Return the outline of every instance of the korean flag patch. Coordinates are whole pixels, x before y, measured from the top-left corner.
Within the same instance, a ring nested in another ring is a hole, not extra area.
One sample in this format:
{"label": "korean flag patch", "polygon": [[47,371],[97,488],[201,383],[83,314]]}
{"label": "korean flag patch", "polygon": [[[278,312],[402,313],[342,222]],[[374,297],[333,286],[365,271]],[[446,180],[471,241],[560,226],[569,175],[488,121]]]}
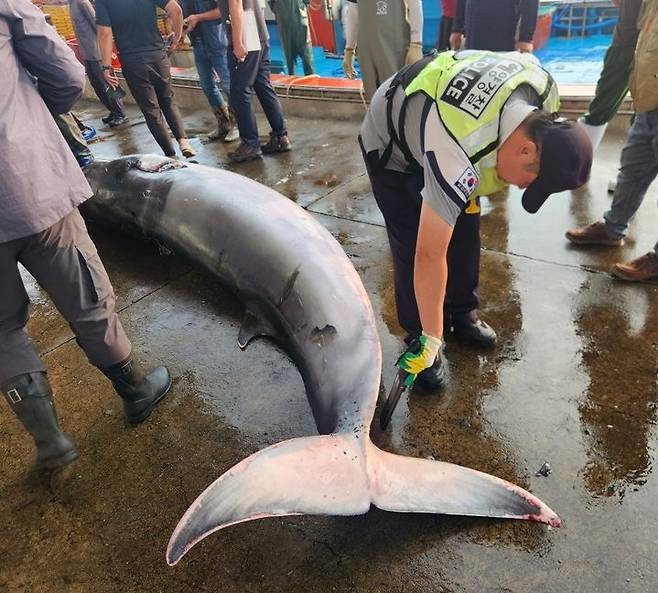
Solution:
{"label": "korean flag patch", "polygon": [[454,185],[464,197],[467,201],[473,193],[477,186],[479,181],[476,172],[469,166],[461,175]]}

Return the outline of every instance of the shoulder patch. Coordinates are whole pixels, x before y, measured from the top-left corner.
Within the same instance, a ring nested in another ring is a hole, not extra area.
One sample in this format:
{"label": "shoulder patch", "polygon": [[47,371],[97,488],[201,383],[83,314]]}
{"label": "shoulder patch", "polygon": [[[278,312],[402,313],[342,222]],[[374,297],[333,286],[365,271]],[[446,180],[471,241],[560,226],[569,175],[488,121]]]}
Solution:
{"label": "shoulder patch", "polygon": [[467,167],[465,171],[460,176],[458,180],[454,184],[455,188],[463,195],[466,200],[468,200],[475,190],[478,184],[479,180],[476,173],[473,168]]}

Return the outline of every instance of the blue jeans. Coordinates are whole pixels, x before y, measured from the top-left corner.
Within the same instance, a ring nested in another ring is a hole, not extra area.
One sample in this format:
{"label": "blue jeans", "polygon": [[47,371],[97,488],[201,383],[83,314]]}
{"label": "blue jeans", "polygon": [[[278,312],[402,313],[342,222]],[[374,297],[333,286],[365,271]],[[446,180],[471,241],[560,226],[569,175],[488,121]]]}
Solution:
{"label": "blue jeans", "polygon": [[281,106],[270,80],[270,67],[269,46],[265,43],[260,51],[249,51],[244,62],[238,62],[230,47],[228,56],[232,79],[230,103],[236,117],[241,139],[245,143],[255,148],[260,146],[258,130],[252,99],[254,91],[258,99],[271,127],[272,134],[280,137],[287,135],[287,131]]}
{"label": "blue jeans", "polygon": [[[629,132],[627,140],[621,155],[621,166],[617,179],[617,183],[611,208],[603,214],[608,232],[617,237],[625,236],[628,223],[640,206],[650,185],[658,174],[658,110],[637,114]],[[658,241],[653,249],[658,253]]]}
{"label": "blue jeans", "polygon": [[220,80],[220,85],[227,97],[230,96],[230,76],[227,61],[227,48],[219,48],[209,52],[204,45],[198,42],[193,47],[195,62],[199,77],[201,87],[211,107],[216,108],[220,108],[224,106],[226,102],[215,79],[215,72]]}

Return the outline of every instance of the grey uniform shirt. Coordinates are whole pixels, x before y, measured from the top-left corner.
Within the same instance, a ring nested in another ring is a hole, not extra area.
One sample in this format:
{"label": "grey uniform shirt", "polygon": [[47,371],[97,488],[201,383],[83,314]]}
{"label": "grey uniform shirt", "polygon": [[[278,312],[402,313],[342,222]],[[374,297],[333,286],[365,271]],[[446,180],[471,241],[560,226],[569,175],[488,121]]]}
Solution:
{"label": "grey uniform shirt", "polygon": [[[80,96],[84,87],[84,71],[71,50],[51,26],[46,23],[43,13],[28,0],[0,0],[0,133],[0,243],[24,237],[42,231],[56,223],[93,194],[74,157],[56,125],[49,110],[57,114],[69,111]],[[38,89],[35,85],[34,77],[38,79]]]}
{"label": "grey uniform shirt", "polygon": [[101,61],[101,58],[97,40],[96,15],[90,0],[69,0],[70,12],[71,18],[78,44],[82,52],[83,58],[88,61]]}
{"label": "grey uniform shirt", "polygon": [[[465,152],[447,131],[440,118],[435,102],[421,92],[411,96],[407,105],[405,127],[405,138],[413,158],[423,168],[424,186],[421,192],[422,197],[441,217],[444,221],[453,226],[468,200],[477,188],[479,178]],[[385,96],[392,78],[383,83],[374,95],[360,131],[364,148],[367,153],[377,150],[381,156],[388,145],[390,137],[387,124]],[[532,87],[523,84],[508,99],[507,106],[520,102],[540,106],[539,97]],[[395,144],[386,169],[403,172],[408,169],[409,164],[400,149]],[[500,142],[504,141],[520,122],[515,120],[513,112],[504,110],[501,119]],[[393,97],[392,115],[396,128],[402,103],[405,97],[403,89],[399,86]]]}

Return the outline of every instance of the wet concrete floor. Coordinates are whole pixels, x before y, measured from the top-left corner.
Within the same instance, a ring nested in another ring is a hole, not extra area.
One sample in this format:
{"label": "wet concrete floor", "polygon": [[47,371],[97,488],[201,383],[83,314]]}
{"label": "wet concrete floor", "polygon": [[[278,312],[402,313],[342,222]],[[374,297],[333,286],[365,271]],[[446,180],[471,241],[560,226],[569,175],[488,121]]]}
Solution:
{"label": "wet concrete floor", "polygon": [[[387,449],[466,465],[514,481],[540,496],[560,514],[565,525],[556,530],[525,522],[372,512],[360,517],[296,517],[250,522],[211,535],[172,569],[165,564],[164,551],[171,531],[190,502],[215,478],[250,453],[287,437],[316,434],[299,373],[284,352],[267,341],[256,341],[243,353],[235,345],[242,306],[212,278],[177,256],[161,254],[156,246],[100,229],[91,229],[117,292],[119,313],[143,360],[167,363],[175,379],[174,388],[149,421],[130,429],[109,383],[87,361],[54,306],[26,273],[25,280],[33,306],[29,330],[48,367],[62,424],[77,442],[81,456],[70,472],[50,480],[25,480],[32,444],[6,406],[0,407],[0,593],[385,592],[497,593],[548,592],[655,592],[658,588],[656,446],[658,346],[658,283],[624,284],[606,273],[612,264],[648,251],[658,237],[657,189],[654,185],[633,222],[626,247],[573,249],[562,236],[567,228],[600,217],[610,200],[604,189],[615,171],[624,136],[613,134],[599,150],[590,184],[579,192],[553,197],[536,217],[522,212],[519,190],[483,202],[481,286],[482,315],[499,333],[499,346],[487,353],[448,343],[451,385],[442,393],[404,397],[383,440]],[[402,334],[395,321],[386,235],[367,183],[355,138],[359,121],[311,121],[290,117],[293,152],[230,168],[267,184],[309,210],[341,243],[361,275],[377,314],[384,353],[384,385],[390,387]],[[92,148],[99,157],[158,150],[133,106],[131,127],[120,131],[102,129],[100,108],[85,102],[78,112],[101,131]],[[201,143],[211,120],[209,112],[184,114],[201,163],[228,168],[226,145]],[[548,477],[534,475],[545,461],[553,468]]]}

